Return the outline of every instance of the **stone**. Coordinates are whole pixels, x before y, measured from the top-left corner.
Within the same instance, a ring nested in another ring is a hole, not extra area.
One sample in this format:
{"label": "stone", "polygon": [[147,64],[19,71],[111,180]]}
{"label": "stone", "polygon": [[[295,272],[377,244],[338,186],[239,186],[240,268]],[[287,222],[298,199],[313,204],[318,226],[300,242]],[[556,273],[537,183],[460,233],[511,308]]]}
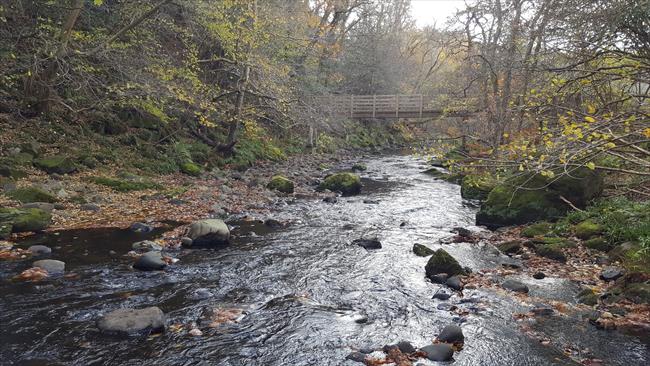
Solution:
{"label": "stone", "polygon": [[529,291],[528,287],[524,284],[518,281],[509,279],[503,282],[502,285],[503,288],[514,292],[524,293],[528,293]]}
{"label": "stone", "polygon": [[546,244],[544,245],[539,245],[535,246],[535,252],[539,255],[543,257],[547,258],[561,262],[566,262],[566,257],[562,251],[558,248],[552,245]]}
{"label": "stone", "polygon": [[623,296],[627,299],[635,303],[640,304],[650,304],[650,284],[646,283],[633,283],[626,286],[623,291]]}
{"label": "stone", "polygon": [[272,177],[269,183],[267,184],[267,188],[273,190],[288,194],[292,194],[294,191],[294,182],[285,177],[280,175],[277,175]]}
{"label": "stone", "polygon": [[598,295],[590,288],[585,288],[577,294],[578,303],[584,304],[589,306],[593,306],[597,304],[598,302]]}
{"label": "stone", "polygon": [[615,267],[609,266],[611,267],[605,267],[601,272],[599,278],[607,282],[616,280],[617,279],[623,276],[625,273],[624,269],[623,269],[619,267]]}
{"label": "stone", "polygon": [[22,203],[33,203],[38,202],[49,203],[53,203],[57,201],[57,198],[53,195],[39,188],[35,187],[26,187],[22,188],[19,188],[4,194],[9,197]]}
{"label": "stone", "polygon": [[452,289],[459,291],[463,290],[463,285],[461,280],[459,276],[453,276],[449,278],[448,278],[445,284]]}
{"label": "stone", "polygon": [[366,239],[360,238],[362,239],[356,239],[351,243],[362,247],[368,250],[373,250],[382,248],[381,242],[379,240],[375,239]]}
{"label": "stone", "polygon": [[100,206],[91,203],[88,203],[80,205],[80,209],[84,211],[90,211],[97,212],[101,210]]}
{"label": "stone", "polygon": [[329,203],[336,203],[338,202],[338,198],[333,196],[329,196],[331,197],[325,197],[323,200],[324,202]]}
{"label": "stone", "polygon": [[163,270],[168,264],[163,260],[162,255],[160,251],[150,251],[137,258],[133,266],[136,269],[146,271]]}
{"label": "stone", "polygon": [[468,229],[461,227],[455,227],[451,230],[454,232],[458,234],[459,236],[464,237],[472,237],[473,233]]}
{"label": "stone", "polygon": [[52,253],[52,249],[44,245],[33,245],[28,248],[28,249],[34,256],[38,256],[50,254]]}
{"label": "stone", "polygon": [[519,241],[515,240],[513,241],[509,241],[497,244],[497,248],[503,253],[509,255],[517,254],[521,252],[522,250],[522,243]]}
{"label": "stone", "polygon": [[281,221],[274,219],[268,219],[264,220],[264,225],[270,227],[283,227],[284,225]]}
{"label": "stone", "polygon": [[554,314],[554,310],[551,306],[544,304],[535,304],[531,311],[534,315],[539,316],[550,316]]}
{"label": "stone", "polygon": [[440,273],[427,277],[432,281],[430,282],[441,284],[445,284],[447,280],[449,277],[449,275],[445,273]]}
{"label": "stone", "polygon": [[378,204],[381,202],[378,200],[364,199],[363,202],[365,204]]}
{"label": "stone", "polygon": [[349,360],[356,362],[362,363],[366,363],[365,362],[366,355],[360,352],[355,352],[352,352],[346,356],[346,359]]}
{"label": "stone", "polygon": [[8,208],[0,208],[0,239],[5,238],[10,232],[29,232],[45,230],[51,223],[51,214],[43,210],[36,208],[22,208],[18,209]]}
{"label": "stone", "polygon": [[437,274],[444,273],[450,276],[466,274],[464,270],[456,260],[443,249],[437,249],[432,255],[429,259],[425,267],[426,277],[433,280],[432,277]]}
{"label": "stone", "polygon": [[66,157],[62,156],[50,156],[34,160],[34,166],[50,174],[54,173],[61,174],[68,174],[73,172],[77,170],[76,166],[72,160]]}
{"label": "stone", "polygon": [[20,208],[28,209],[33,208],[39,209],[44,211],[48,213],[50,213],[55,209],[55,205],[53,203],[45,202],[30,202],[32,203],[27,203],[22,205]]}
{"label": "stone", "polygon": [[129,230],[139,233],[148,233],[154,230],[154,227],[145,223],[137,222],[130,225]]}
{"label": "stone", "polygon": [[437,338],[439,342],[450,343],[464,343],[464,336],[462,330],[459,326],[452,324],[445,326]]}
{"label": "stone", "polygon": [[355,163],[351,168],[351,170],[356,172],[365,171],[367,170],[367,166],[365,164],[361,163]]}
{"label": "stone", "polygon": [[611,250],[614,246],[605,239],[606,238],[600,237],[594,237],[592,238],[587,240],[583,242],[583,245],[588,248],[604,252]]}
{"label": "stone", "polygon": [[396,344],[396,345],[402,353],[409,354],[414,353],[417,351],[416,350],[410,342],[406,341],[401,341]]}
{"label": "stone", "polygon": [[441,290],[442,291],[437,291],[433,296],[432,298],[444,301],[448,300],[451,296],[451,294]]}
{"label": "stone", "polygon": [[146,240],[144,241],[140,241],[132,244],[132,249],[136,251],[162,251],[163,247],[159,244],[153,241]]}
{"label": "stone", "polygon": [[119,309],[104,315],[98,320],[97,325],[100,330],[106,333],[118,335],[139,335],[163,332],[165,328],[165,316],[161,309],[157,307],[150,307],[141,309]]}
{"label": "stone", "polygon": [[212,247],[224,245],[229,243],[230,233],[228,226],[221,220],[217,219],[205,219],[203,220],[195,221],[188,227],[187,235],[192,241],[191,247],[200,246]]}
{"label": "stone", "polygon": [[194,176],[200,176],[202,172],[202,168],[198,165],[190,161],[188,162],[181,163],[179,167],[181,172],[187,175]]}
{"label": "stone", "polygon": [[421,244],[415,243],[412,250],[417,256],[426,257],[432,255],[433,255],[434,251],[426,246]]}
{"label": "stone", "polygon": [[430,345],[420,348],[420,351],[424,352],[428,360],[435,361],[440,361],[438,362],[448,361],[452,360],[453,356],[453,349],[451,345],[444,343],[439,344],[434,344]]}
{"label": "stone", "polygon": [[340,192],[344,195],[352,195],[359,194],[361,190],[362,186],[359,176],[351,173],[344,172],[342,173],[336,173],[331,175],[327,177],[319,184],[318,189],[322,191],[327,190],[335,192]]}
{"label": "stone", "polygon": [[534,273],[532,277],[535,279],[541,280],[539,279],[543,279],[547,276],[542,272],[538,272]]}
{"label": "stone", "polygon": [[33,267],[37,267],[43,269],[47,271],[49,275],[60,275],[64,273],[65,269],[65,263],[61,261],[57,260],[47,259],[42,260],[38,260],[33,263]]}
{"label": "stone", "polygon": [[581,239],[586,240],[598,235],[602,232],[602,227],[598,224],[590,220],[585,220],[574,227],[576,237]]}
{"label": "stone", "polygon": [[544,235],[550,232],[552,228],[551,224],[547,222],[539,222],[528,226],[521,230],[521,236],[531,238],[538,236]]}
{"label": "stone", "polygon": [[191,238],[187,237],[182,237],[180,240],[182,246],[185,247],[191,247],[193,240]]}

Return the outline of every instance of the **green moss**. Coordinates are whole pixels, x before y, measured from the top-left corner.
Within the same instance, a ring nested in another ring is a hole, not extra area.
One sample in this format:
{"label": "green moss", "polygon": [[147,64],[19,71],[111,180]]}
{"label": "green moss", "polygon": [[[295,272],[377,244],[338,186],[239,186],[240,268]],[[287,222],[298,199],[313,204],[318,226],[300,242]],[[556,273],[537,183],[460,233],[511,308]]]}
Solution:
{"label": "green moss", "polygon": [[575,235],[579,238],[585,240],[597,235],[602,232],[602,227],[598,224],[590,220],[586,220],[575,226]]}
{"label": "green moss", "polygon": [[331,176],[326,177],[324,181],[320,183],[319,188],[321,190],[325,190],[336,191],[340,192],[345,195],[351,195],[360,193],[362,187],[361,182],[359,176],[351,173],[344,172],[330,175]]}
{"label": "green moss", "polygon": [[283,176],[275,175],[270,181],[267,185],[267,189],[276,190],[285,193],[290,194],[294,192],[294,183],[290,180]]}
{"label": "green moss", "polygon": [[442,273],[445,273],[450,276],[466,274],[464,270],[456,260],[443,249],[438,249],[432,253],[431,257],[428,261],[425,267],[426,276],[430,278],[435,275]]}
{"label": "green moss", "polygon": [[129,181],[106,177],[90,177],[89,180],[97,184],[109,187],[117,191],[122,192],[136,191],[141,190],[156,189],[160,189],[161,187],[159,184],[152,182],[144,180],[140,181]]}
{"label": "green moss", "polygon": [[462,178],[461,187],[461,197],[467,199],[486,200],[490,191],[496,186],[496,181],[491,177],[487,175],[467,175]]}
{"label": "green moss", "polygon": [[562,262],[566,262],[566,257],[563,252],[559,248],[552,245],[535,245],[535,251],[538,255],[554,260]]}
{"label": "green moss", "polygon": [[32,164],[34,157],[30,154],[25,152],[21,152],[11,156],[11,160],[17,165],[21,166],[30,165]]}
{"label": "green moss", "polygon": [[540,222],[533,224],[526,227],[520,232],[523,237],[532,238],[532,237],[544,235],[550,232],[552,228],[551,224],[547,222]]}
{"label": "green moss", "polygon": [[606,252],[612,249],[613,247],[605,238],[601,237],[597,237],[589,239],[583,242],[584,246],[588,248],[601,251]]}
{"label": "green moss", "polygon": [[194,176],[198,176],[201,174],[202,170],[200,166],[192,162],[187,162],[180,164],[180,171],[188,175]]}
{"label": "green moss", "polygon": [[51,156],[38,159],[34,160],[34,165],[38,168],[50,174],[54,173],[61,174],[68,174],[73,172],[77,169],[74,163],[70,158],[63,156]]}
{"label": "green moss", "polygon": [[7,196],[15,200],[19,201],[23,203],[40,202],[44,202],[53,203],[57,201],[57,198],[53,195],[41,189],[34,187],[27,187],[23,188],[20,188],[6,193]]}
{"label": "green moss", "polygon": [[0,167],[0,176],[14,179],[18,179],[23,178],[27,176],[27,173],[23,171],[9,166],[3,165],[1,166]]}
{"label": "green moss", "polygon": [[497,248],[503,253],[508,254],[512,254],[519,253],[521,250],[522,243],[517,240],[513,240],[515,241],[509,241],[497,244]]}
{"label": "green moss", "polygon": [[21,232],[40,231],[45,229],[51,224],[51,215],[47,212],[43,210],[34,208],[26,209],[14,209],[0,208],[0,232],[0,236],[7,234],[8,228],[10,232]]}
{"label": "green moss", "polygon": [[432,255],[436,252],[433,250],[426,246],[421,244],[415,243],[413,247],[413,252],[418,256],[424,257]]}

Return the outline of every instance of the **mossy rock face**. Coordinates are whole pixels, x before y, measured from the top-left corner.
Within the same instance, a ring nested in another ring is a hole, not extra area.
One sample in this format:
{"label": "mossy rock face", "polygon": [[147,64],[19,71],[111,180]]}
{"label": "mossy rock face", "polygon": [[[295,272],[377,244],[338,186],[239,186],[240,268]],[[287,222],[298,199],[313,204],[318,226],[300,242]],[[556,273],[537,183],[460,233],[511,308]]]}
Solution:
{"label": "mossy rock face", "polygon": [[353,165],[351,169],[353,170],[351,171],[365,171],[367,170],[367,166],[365,164],[361,163],[357,163]]}
{"label": "mossy rock face", "polygon": [[413,252],[418,256],[424,257],[429,256],[434,254],[434,250],[431,249],[424,245],[416,243],[413,247]]}
{"label": "mossy rock face", "polygon": [[521,236],[531,238],[538,236],[544,235],[550,232],[552,228],[551,224],[547,222],[540,222],[533,224],[526,227],[521,231]]}
{"label": "mossy rock face", "polygon": [[6,193],[7,196],[15,200],[19,201],[23,203],[42,202],[53,203],[57,202],[57,198],[53,195],[41,189],[34,187],[27,187],[23,188],[20,188]]}
{"label": "mossy rock face", "polygon": [[587,220],[582,222],[575,226],[575,233],[576,237],[584,240],[589,239],[596,236],[602,232],[602,227],[598,224],[590,220]]}
{"label": "mossy rock face", "polygon": [[590,239],[583,242],[584,246],[588,248],[601,251],[606,252],[612,249],[613,245],[608,242],[605,238],[601,237],[596,237]]}
{"label": "mossy rock face", "polygon": [[603,185],[603,180],[600,174],[588,169],[580,169],[571,173],[571,176],[565,175],[554,181],[540,175],[521,177],[512,182],[498,185],[491,191],[476,216],[477,224],[486,226],[493,229],[503,226],[523,224],[536,221],[559,218],[571,208],[559,197],[564,197],[578,207],[583,207],[592,199],[597,197],[602,193]]}
{"label": "mossy rock face", "polygon": [[141,190],[155,189],[159,189],[162,187],[156,183],[143,180],[122,180],[113,178],[105,177],[90,177],[89,180],[96,184],[103,185],[111,188],[117,191],[122,192],[136,191]]}
{"label": "mossy rock face", "polygon": [[494,180],[489,177],[485,176],[472,175],[468,175],[463,178],[461,184],[461,197],[467,199],[485,200],[492,189],[495,187],[496,183]]}
{"label": "mossy rock face", "polygon": [[194,163],[190,162],[185,162],[180,165],[180,169],[182,173],[193,176],[198,176],[201,174],[202,170],[200,166]]}
{"label": "mossy rock face", "polygon": [[38,159],[34,160],[34,165],[38,168],[50,174],[54,173],[61,174],[68,174],[76,171],[76,167],[74,163],[70,158],[63,156],[51,156]]}
{"label": "mossy rock face", "polygon": [[273,177],[267,185],[267,189],[275,190],[283,193],[290,194],[294,192],[294,183],[290,180],[283,176],[277,175]]}
{"label": "mossy rock face", "polygon": [[8,209],[2,208],[0,211],[0,237],[5,237],[11,232],[21,232],[40,231],[45,229],[51,224],[51,215],[47,212],[43,210],[35,208],[21,209]]}
{"label": "mossy rock face", "polygon": [[352,173],[342,172],[344,173],[339,173],[333,174],[325,178],[323,182],[321,182],[319,186],[319,190],[325,190],[336,191],[340,192],[345,195],[350,195],[359,194],[361,190],[362,186],[359,176]]}
{"label": "mossy rock face", "polygon": [[646,283],[634,283],[626,286],[623,291],[623,295],[629,300],[635,303],[640,304],[650,304],[650,284]]}
{"label": "mossy rock face", "polygon": [[426,276],[431,279],[434,276],[441,273],[445,273],[450,276],[460,275],[464,275],[465,271],[455,259],[443,249],[438,249],[432,253],[431,257],[428,261],[425,267]]}

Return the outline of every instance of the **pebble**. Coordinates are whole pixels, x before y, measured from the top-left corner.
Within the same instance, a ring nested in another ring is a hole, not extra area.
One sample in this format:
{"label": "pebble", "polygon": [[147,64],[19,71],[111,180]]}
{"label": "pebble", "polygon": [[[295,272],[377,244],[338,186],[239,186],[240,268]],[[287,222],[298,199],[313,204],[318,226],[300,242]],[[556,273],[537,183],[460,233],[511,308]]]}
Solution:
{"label": "pebble", "polygon": [[524,284],[518,281],[514,280],[507,280],[502,283],[502,287],[505,289],[515,292],[526,293],[530,292],[529,291],[528,287]]}
{"label": "pebble", "polygon": [[532,277],[535,279],[543,279],[547,276],[542,272],[537,272],[535,273],[534,273]]}
{"label": "pebble", "polygon": [[197,337],[203,335],[203,332],[197,328],[192,328],[188,333],[189,335]]}
{"label": "pebble", "polygon": [[452,295],[444,291],[439,291],[435,293],[432,298],[444,301],[449,299],[451,296]]}
{"label": "pebble", "polygon": [[28,248],[29,251],[35,256],[39,256],[44,255],[51,254],[52,250],[48,247],[43,245],[33,245]]}
{"label": "pebble", "polygon": [[65,263],[58,260],[47,259],[41,260],[33,262],[33,267],[37,267],[43,269],[47,271],[49,275],[63,274],[65,270]]}

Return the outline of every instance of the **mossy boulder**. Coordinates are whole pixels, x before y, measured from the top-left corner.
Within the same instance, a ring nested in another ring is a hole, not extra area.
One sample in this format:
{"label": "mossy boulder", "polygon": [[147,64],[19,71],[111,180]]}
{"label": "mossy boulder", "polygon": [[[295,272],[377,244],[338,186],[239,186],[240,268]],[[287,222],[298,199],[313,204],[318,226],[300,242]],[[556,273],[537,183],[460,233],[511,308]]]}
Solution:
{"label": "mossy boulder", "polygon": [[462,275],[466,274],[464,270],[461,266],[452,256],[442,249],[439,249],[433,252],[425,267],[426,277],[431,279],[435,275],[443,273],[447,274],[449,276]]}
{"label": "mossy boulder", "polygon": [[544,235],[550,232],[552,228],[551,224],[547,222],[540,222],[533,224],[526,227],[521,231],[521,236],[531,238],[538,236]]}
{"label": "mossy boulder", "polygon": [[600,251],[606,252],[612,249],[614,247],[613,246],[609,241],[602,237],[595,237],[590,239],[583,242],[584,246],[588,248]]}
{"label": "mossy boulder", "polygon": [[4,165],[0,165],[0,176],[9,178],[14,179],[18,179],[23,178],[27,176],[27,173],[19,169],[16,169],[10,166]]}
{"label": "mossy boulder", "polygon": [[357,163],[353,165],[351,169],[353,170],[351,171],[365,171],[367,170],[367,166],[365,164],[361,163]]}
{"label": "mossy boulder", "polygon": [[489,192],[494,188],[496,184],[495,180],[488,176],[480,175],[467,175],[462,178],[461,187],[461,197],[467,199],[483,200],[487,199]]}
{"label": "mossy boulder", "polygon": [[503,184],[497,185],[489,194],[476,217],[477,224],[486,226],[493,229],[503,226],[523,224],[536,221],[559,218],[571,208],[562,198],[566,199],[578,207],[585,207],[590,200],[599,196],[603,189],[603,179],[600,173],[586,169],[578,169],[567,175],[552,179],[540,175],[524,176]]}
{"label": "mossy boulder", "polygon": [[106,186],[120,192],[125,192],[143,190],[154,189],[158,189],[162,188],[159,184],[142,179],[134,180],[124,179],[124,180],[115,178],[105,177],[89,177],[88,180],[96,184]]}
{"label": "mossy boulder", "polygon": [[5,238],[12,232],[19,232],[40,231],[45,229],[51,224],[51,215],[47,212],[43,210],[35,208],[16,209],[12,208],[0,208],[0,237]]}
{"label": "mossy boulder", "polygon": [[180,169],[182,173],[193,176],[198,176],[201,174],[202,170],[200,166],[192,162],[185,162],[180,165]]}
{"label": "mossy boulder", "polygon": [[34,166],[50,174],[56,173],[59,174],[68,174],[73,172],[77,169],[75,164],[69,157],[58,155],[54,156],[45,157],[38,159],[34,160]]}
{"label": "mossy boulder", "polygon": [[275,190],[283,193],[290,194],[294,192],[294,183],[286,177],[279,175],[277,175],[272,177],[270,181],[267,185],[267,189]]}
{"label": "mossy boulder", "polygon": [[433,250],[426,246],[421,244],[415,243],[413,247],[413,252],[418,256],[424,257],[429,256],[434,254],[434,250]]}
{"label": "mossy boulder", "polygon": [[574,229],[576,237],[584,240],[589,239],[600,234],[602,231],[602,227],[598,224],[590,220],[586,220],[576,225]]}
{"label": "mossy boulder", "polygon": [[535,246],[535,251],[538,255],[543,257],[561,262],[566,262],[567,258],[560,248],[551,245],[545,244]]}
{"label": "mossy boulder", "polygon": [[426,174],[435,178],[437,178],[441,179],[446,176],[449,175],[443,171],[438,169],[434,167],[423,171],[420,173]]}
{"label": "mossy boulder", "polygon": [[7,196],[22,203],[42,202],[53,203],[57,202],[57,198],[53,195],[41,189],[34,187],[26,187],[24,188],[19,188],[12,191],[6,193]]}
{"label": "mossy boulder", "polygon": [[321,182],[319,186],[319,190],[327,190],[340,192],[345,195],[350,195],[359,194],[361,190],[362,186],[359,176],[352,173],[344,172],[333,174],[327,177]]}
{"label": "mossy boulder", "polygon": [[501,243],[498,244],[497,247],[502,253],[510,255],[520,253],[522,250],[522,244],[521,242],[517,240],[512,240],[514,241],[508,241]]}

